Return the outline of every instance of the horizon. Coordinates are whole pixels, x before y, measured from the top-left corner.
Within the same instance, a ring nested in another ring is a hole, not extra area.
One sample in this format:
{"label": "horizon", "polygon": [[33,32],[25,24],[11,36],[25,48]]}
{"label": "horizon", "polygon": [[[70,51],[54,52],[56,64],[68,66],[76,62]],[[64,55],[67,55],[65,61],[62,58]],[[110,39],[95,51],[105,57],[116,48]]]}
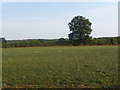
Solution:
{"label": "horizon", "polygon": [[2,22],[3,29],[1,37],[5,37],[8,40],[15,40],[32,39],[36,39],[40,38],[47,39],[51,39],[68,38],[68,34],[70,33],[68,25],[72,18],[79,15],[89,19],[92,24],[92,31],[90,35],[91,36],[94,38],[101,37],[114,37],[118,36],[118,21],[117,23],[118,17],[117,10],[118,12],[117,2],[72,2],[9,2],[4,2],[2,5],[3,14],[2,12],[3,17]]}
{"label": "horizon", "polygon": [[[12,41],[12,40],[38,40],[38,39],[43,39],[43,40],[56,40],[57,39],[57,40],[61,38],[26,38],[26,39],[6,39],[5,37],[0,37],[0,40],[1,38],[5,38],[5,40]],[[113,37],[92,37],[93,39],[96,38],[96,39],[99,39],[99,38],[116,38],[116,37],[120,37],[120,36],[113,36]],[[69,39],[69,38],[63,38],[63,39]],[[61,37],[62,38],[62,37]]]}

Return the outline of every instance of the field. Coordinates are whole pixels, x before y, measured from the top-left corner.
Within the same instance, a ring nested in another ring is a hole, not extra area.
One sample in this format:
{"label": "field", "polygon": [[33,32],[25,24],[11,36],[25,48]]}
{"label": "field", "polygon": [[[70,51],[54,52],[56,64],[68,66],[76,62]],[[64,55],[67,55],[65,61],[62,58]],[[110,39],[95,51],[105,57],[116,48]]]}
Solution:
{"label": "field", "polygon": [[94,46],[70,47],[59,47],[55,46],[57,47],[45,47],[25,48],[9,48],[3,49],[3,79],[3,87],[25,87],[54,88],[61,88],[59,87],[66,88],[72,88],[70,87],[77,88],[83,88],[110,87],[118,87],[118,46]]}

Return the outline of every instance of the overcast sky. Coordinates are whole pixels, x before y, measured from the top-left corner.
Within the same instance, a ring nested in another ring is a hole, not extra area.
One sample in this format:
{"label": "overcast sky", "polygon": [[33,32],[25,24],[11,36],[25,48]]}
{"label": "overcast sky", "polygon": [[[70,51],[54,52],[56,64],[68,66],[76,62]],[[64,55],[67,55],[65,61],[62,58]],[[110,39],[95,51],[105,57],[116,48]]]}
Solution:
{"label": "overcast sky", "polygon": [[78,15],[83,16],[89,19],[92,23],[92,31],[91,36],[96,37],[119,36],[118,35],[118,3],[116,2],[8,2],[2,4],[2,10],[1,8],[3,17],[2,18],[2,27],[3,25],[2,32],[2,36],[9,40],[12,39],[24,39],[50,38],[48,39],[55,38],[59,38],[63,37],[64,38],[68,38],[69,30],[68,24],[71,20],[74,17]]}

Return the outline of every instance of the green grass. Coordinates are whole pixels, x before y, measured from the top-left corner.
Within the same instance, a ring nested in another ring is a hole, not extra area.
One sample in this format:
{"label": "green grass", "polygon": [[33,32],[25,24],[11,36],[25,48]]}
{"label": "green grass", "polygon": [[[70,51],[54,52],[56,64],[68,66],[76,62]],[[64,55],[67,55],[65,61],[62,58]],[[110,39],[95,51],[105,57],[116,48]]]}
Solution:
{"label": "green grass", "polygon": [[84,47],[46,47],[26,48],[11,48],[3,49],[3,87],[29,87],[50,88],[67,87],[71,87],[86,88],[90,87],[94,88],[99,87],[118,87],[118,46],[88,46]]}

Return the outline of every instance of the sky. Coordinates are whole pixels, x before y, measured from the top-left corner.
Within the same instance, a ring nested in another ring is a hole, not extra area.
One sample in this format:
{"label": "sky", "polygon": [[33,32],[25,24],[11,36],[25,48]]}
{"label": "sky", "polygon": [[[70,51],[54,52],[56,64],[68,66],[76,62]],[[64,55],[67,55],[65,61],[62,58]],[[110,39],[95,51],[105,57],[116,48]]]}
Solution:
{"label": "sky", "polygon": [[2,20],[2,34],[0,36],[4,37],[9,40],[13,40],[14,39],[16,40],[21,39],[19,40],[26,39],[33,39],[44,38],[46,39],[68,38],[68,34],[70,33],[69,29],[68,24],[72,19],[74,17],[80,15],[78,16],[83,16],[88,19],[89,19],[92,24],[92,32],[90,36],[95,37],[101,37],[118,36],[118,3],[116,2],[5,2],[1,4],[0,5],[0,10],[2,10],[2,19],[0,21]]}

